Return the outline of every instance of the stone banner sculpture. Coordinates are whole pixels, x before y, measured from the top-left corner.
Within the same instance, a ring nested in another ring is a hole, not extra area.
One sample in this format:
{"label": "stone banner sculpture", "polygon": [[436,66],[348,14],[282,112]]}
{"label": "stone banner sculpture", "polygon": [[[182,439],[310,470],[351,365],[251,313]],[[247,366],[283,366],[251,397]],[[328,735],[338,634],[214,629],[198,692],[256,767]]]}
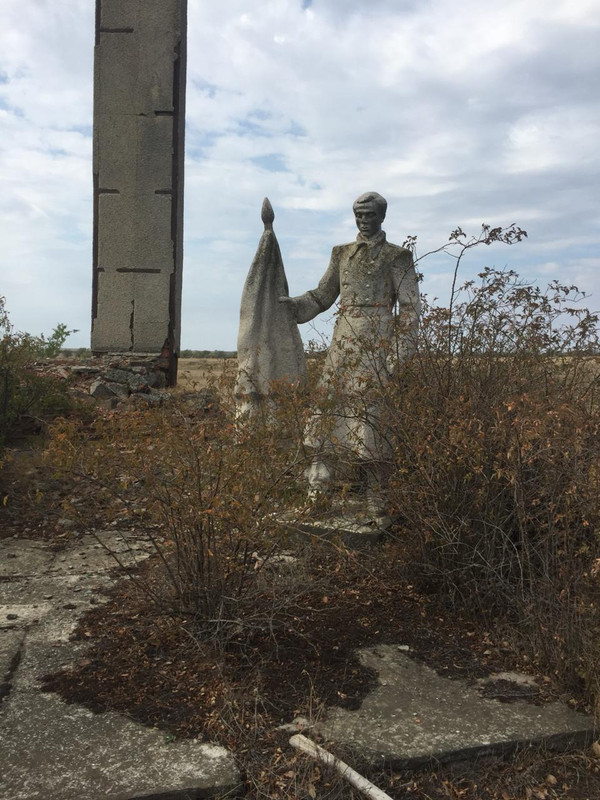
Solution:
{"label": "stone banner sculpture", "polygon": [[306,378],[306,366],[303,346],[292,308],[279,302],[280,296],[288,296],[288,287],[279,245],[273,229],[274,213],[270,201],[265,197],[261,213],[264,229],[242,293],[238,342],[238,372],[235,390],[238,415],[254,413],[271,393],[273,382],[283,380],[304,384]]}

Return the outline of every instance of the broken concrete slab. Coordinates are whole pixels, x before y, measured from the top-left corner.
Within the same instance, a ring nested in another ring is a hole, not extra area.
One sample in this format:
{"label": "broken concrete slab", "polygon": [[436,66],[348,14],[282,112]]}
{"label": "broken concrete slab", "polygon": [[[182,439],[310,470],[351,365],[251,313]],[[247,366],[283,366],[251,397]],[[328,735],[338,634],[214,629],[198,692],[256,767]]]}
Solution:
{"label": "broken concrete slab", "polygon": [[0,701],[9,688],[7,684],[10,680],[20,656],[21,648],[24,637],[23,631],[13,630],[2,630],[0,633]]}
{"label": "broken concrete slab", "polygon": [[56,644],[69,641],[74,634],[78,624],[78,619],[84,610],[82,607],[78,614],[76,610],[60,612],[57,608],[39,625],[33,625],[28,631],[27,642],[38,641]]}
{"label": "broken concrete slab", "polygon": [[293,525],[296,531],[327,541],[340,541],[346,547],[350,549],[359,549],[376,545],[381,543],[390,524],[390,518],[379,518],[367,521],[358,520],[343,516],[329,518],[325,520],[310,520],[297,522]]}
{"label": "broken concrete slab", "polygon": [[25,628],[32,624],[37,622],[50,611],[51,607],[49,603],[39,602],[41,603],[0,605],[0,629],[5,628],[15,629],[16,628]]}
{"label": "broken concrete slab", "polygon": [[0,544],[0,577],[4,578],[28,575],[41,575],[54,558],[51,550],[40,542],[28,540],[2,540]]}
{"label": "broken concrete slab", "polygon": [[223,748],[198,741],[172,741],[160,731],[142,726],[114,713],[96,714],[75,705],[67,705],[55,696],[36,692],[23,692],[15,695],[0,714],[0,796],[17,800],[101,800],[129,800],[133,798],[175,798],[200,797],[234,790],[239,783],[239,777],[231,755]]}
{"label": "broken concrete slab", "polygon": [[141,798],[172,800],[225,794],[236,787],[240,779],[231,755],[222,748],[197,741],[173,741],[158,730],[150,729],[114,713],[96,715],[78,706],[66,704],[55,695],[40,692],[43,676],[71,666],[85,657],[90,644],[71,640],[81,614],[95,604],[107,600],[103,590],[115,582],[116,555],[122,565],[131,566],[148,557],[154,548],[131,532],[112,531],[73,536],[64,549],[55,552],[48,543],[12,540],[0,541],[0,563],[5,573],[0,583],[0,796],[18,800],[100,800],[127,800]]}
{"label": "broken concrete slab", "polygon": [[83,534],[74,541],[67,551],[58,553],[52,563],[49,570],[50,574],[79,574],[88,575],[120,567],[130,567],[139,564],[155,551],[150,543],[132,535],[130,532],[114,530],[101,532],[94,534]]}
{"label": "broken concrete slab", "polygon": [[46,574],[39,577],[22,577],[16,580],[3,581],[0,591],[0,595],[5,604],[32,604],[42,602],[49,602],[54,606],[71,602],[93,604],[104,602],[107,598],[104,592],[114,581],[108,575],[96,572],[81,575],[70,571],[65,574],[59,572]]}
{"label": "broken concrete slab", "polygon": [[428,666],[413,659],[397,646],[387,645],[361,650],[358,655],[362,664],[378,673],[378,685],[365,699],[357,711],[334,708],[328,711],[323,722],[318,725],[319,731],[330,741],[356,749],[373,763],[384,763],[395,768],[411,768],[433,762],[454,761],[488,754],[509,752],[519,747],[537,744],[555,748],[573,747],[589,741],[594,737],[594,722],[592,717],[575,712],[563,704],[535,705],[527,702],[505,703],[482,697],[476,685],[469,685],[463,680],[454,680],[440,676]]}
{"label": "broken concrete slab", "polygon": [[26,637],[20,647],[18,669],[14,673],[11,683],[11,692],[21,692],[41,689],[44,677],[70,667],[85,658],[86,652],[90,646],[89,642],[73,642],[68,639],[63,641],[50,641],[36,640]]}
{"label": "broken concrete slab", "polygon": [[358,550],[380,544],[383,540],[393,521],[390,516],[376,516],[369,514],[368,510],[356,508],[349,513],[332,513],[316,517],[304,517],[301,512],[287,512],[277,515],[276,519],[285,535],[295,541],[306,543],[314,538],[322,541],[339,542],[345,547]]}
{"label": "broken concrete slab", "polygon": [[116,396],[109,385],[99,378],[91,384],[89,391],[91,396],[97,399],[110,399]]}

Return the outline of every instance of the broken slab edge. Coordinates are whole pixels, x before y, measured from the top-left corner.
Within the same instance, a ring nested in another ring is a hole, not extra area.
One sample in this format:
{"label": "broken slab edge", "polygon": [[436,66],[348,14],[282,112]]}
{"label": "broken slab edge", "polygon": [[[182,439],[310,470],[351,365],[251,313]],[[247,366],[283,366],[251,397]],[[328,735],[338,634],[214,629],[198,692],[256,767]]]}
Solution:
{"label": "broken slab edge", "polygon": [[[556,753],[584,749],[593,743],[597,736],[597,730],[590,728],[569,732],[564,732],[534,738],[526,741],[521,739],[471,746],[460,749],[404,758],[394,753],[384,753],[371,751],[355,746],[350,742],[344,743],[344,750],[357,756],[372,767],[400,770],[420,769],[437,765],[464,762],[471,762],[492,756],[502,757],[530,750],[548,750]],[[339,741],[332,745],[339,749]]]}
{"label": "broken slab edge", "polygon": [[222,785],[217,787],[179,789],[171,791],[139,795],[133,795],[127,800],[207,800],[211,798],[217,798],[220,800],[225,800],[225,798],[242,797],[243,783],[239,781],[231,786]]}
{"label": "broken slab edge", "polygon": [[390,517],[375,518],[370,522],[352,522],[350,518],[344,518],[321,520],[294,520],[286,515],[287,519],[281,519],[280,524],[286,535],[293,539],[304,541],[308,540],[316,540],[333,543],[340,542],[348,549],[359,550],[379,545],[385,540],[393,521]]}

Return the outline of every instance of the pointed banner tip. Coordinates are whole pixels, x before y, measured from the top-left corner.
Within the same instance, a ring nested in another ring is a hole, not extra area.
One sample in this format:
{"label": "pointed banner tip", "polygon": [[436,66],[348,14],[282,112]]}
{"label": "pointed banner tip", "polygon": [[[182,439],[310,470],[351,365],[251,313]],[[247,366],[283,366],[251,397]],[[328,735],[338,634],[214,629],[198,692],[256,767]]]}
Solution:
{"label": "pointed banner tip", "polygon": [[262,206],[261,213],[261,217],[262,221],[265,226],[272,225],[275,215],[271,204],[268,198],[265,197]]}

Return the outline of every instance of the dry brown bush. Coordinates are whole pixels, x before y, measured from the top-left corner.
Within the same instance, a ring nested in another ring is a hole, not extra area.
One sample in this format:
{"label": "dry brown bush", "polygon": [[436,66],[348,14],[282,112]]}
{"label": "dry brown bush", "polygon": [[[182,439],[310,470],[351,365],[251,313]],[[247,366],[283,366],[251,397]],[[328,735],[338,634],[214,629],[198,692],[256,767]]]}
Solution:
{"label": "dry brown bush", "polygon": [[142,587],[152,601],[193,623],[198,634],[224,647],[233,636],[238,646],[244,634],[271,625],[276,612],[293,597],[303,574],[278,582],[278,571],[269,568],[272,560],[286,545],[286,532],[278,522],[278,511],[304,503],[300,477],[306,461],[301,447],[297,445],[307,402],[288,386],[286,401],[264,419],[260,415],[243,425],[236,424],[229,377],[214,392],[220,399],[212,409],[198,409],[175,400],[163,409],[121,410],[101,415],[91,426],[65,420],[55,425],[46,452],[47,463],[54,469],[94,488],[94,500],[84,510],[89,526],[100,508],[107,524],[111,515],[122,525],[130,523],[145,533],[154,548],[162,569]]}
{"label": "dry brown bush", "polygon": [[581,306],[576,288],[552,284],[547,291],[522,283],[514,273],[486,269],[477,284],[470,282],[455,296],[453,309],[425,307],[416,356],[382,389],[383,431],[395,454],[389,490],[390,503],[400,519],[419,573],[447,593],[448,601],[470,607],[494,621],[508,624],[516,641],[527,653],[571,684],[584,682],[592,698],[600,693],[598,666],[598,585],[600,506],[600,422],[597,317]]}
{"label": "dry brown bush", "polygon": [[[507,627],[516,644],[571,685],[584,683],[591,699],[599,696],[598,621],[600,426],[597,317],[581,306],[575,288],[552,284],[547,291],[522,283],[514,273],[488,270],[453,294],[450,309],[425,305],[415,356],[406,363],[393,362],[398,341],[376,342],[378,364],[382,348],[389,348],[388,371],[362,383],[365,410],[380,405],[379,434],[389,447],[387,498],[411,558],[409,569],[446,594],[449,603],[464,605]],[[241,426],[235,424],[229,375],[219,389],[220,410],[200,417],[181,410],[116,413],[97,421],[91,430],[56,429],[51,449],[54,464],[75,471],[115,498],[131,516],[143,512],[150,537],[159,529],[166,542],[153,538],[163,565],[163,588],[152,587],[177,613],[195,617],[199,630],[224,641],[244,628],[268,623],[254,601],[264,590],[264,566],[283,544],[275,513],[305,505],[303,431],[312,407],[305,396],[286,390],[280,392],[276,411]],[[321,409],[335,410],[345,386],[321,387]],[[272,598],[285,589],[272,585]],[[374,344],[364,341],[363,353]]]}

